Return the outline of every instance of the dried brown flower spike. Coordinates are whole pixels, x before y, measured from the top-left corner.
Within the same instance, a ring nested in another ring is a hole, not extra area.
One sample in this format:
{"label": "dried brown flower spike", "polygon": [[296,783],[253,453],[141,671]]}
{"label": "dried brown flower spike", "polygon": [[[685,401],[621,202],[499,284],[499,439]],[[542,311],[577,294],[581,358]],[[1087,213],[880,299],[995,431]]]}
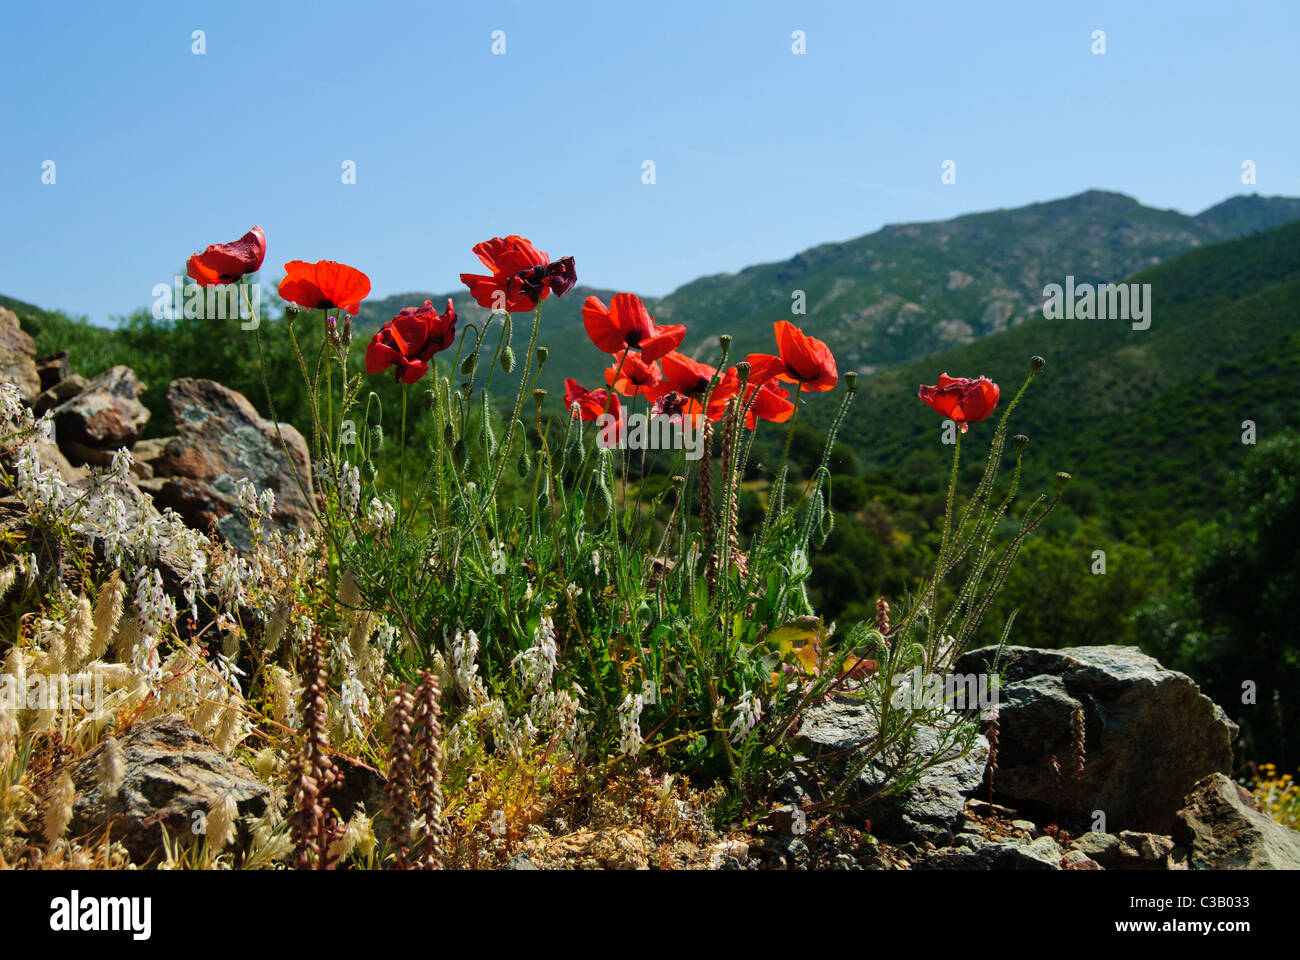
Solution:
{"label": "dried brown flower spike", "polygon": [[314,631],[306,651],[307,661],[304,676],[307,682],[301,704],[301,749],[295,760],[289,786],[295,812],[289,818],[291,833],[297,852],[296,863],[297,869],[330,869],[329,849],[344,829],[330,809],[328,796],[342,781],[342,776],[330,760],[328,740],[327,679],[323,641],[319,631]]}

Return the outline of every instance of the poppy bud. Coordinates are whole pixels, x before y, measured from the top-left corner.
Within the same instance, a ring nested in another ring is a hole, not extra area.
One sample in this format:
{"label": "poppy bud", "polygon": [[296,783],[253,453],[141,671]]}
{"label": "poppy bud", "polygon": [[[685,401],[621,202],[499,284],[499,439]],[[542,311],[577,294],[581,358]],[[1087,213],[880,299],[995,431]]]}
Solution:
{"label": "poppy bud", "polygon": [[522,478],[526,478],[532,471],[532,461],[526,448],[521,451],[520,457],[517,462],[517,467],[518,475]]}
{"label": "poppy bud", "polygon": [[377,450],[383,447],[384,439],[384,435],[382,425],[377,424],[370,426],[370,440],[372,449]]}
{"label": "poppy bud", "polygon": [[[372,403],[368,402],[366,408],[367,423],[373,426],[381,423],[381,411],[379,402]],[[378,401],[378,395],[372,391],[369,397]]]}
{"label": "poppy bud", "polygon": [[1038,355],[1031,357],[1031,373],[1035,373],[1043,367],[1046,363],[1045,359]]}
{"label": "poppy bud", "polygon": [[475,369],[478,358],[478,351],[476,350],[468,355],[462,363],[460,370],[462,375],[471,375]]}
{"label": "poppy bud", "polygon": [[545,389],[533,389],[533,399],[536,406],[540,408],[545,399],[547,392]]}
{"label": "poppy bud", "polygon": [[452,452],[452,459],[454,464],[459,468],[463,468],[465,464],[467,452],[467,445],[463,437],[453,445]]}
{"label": "poppy bud", "polygon": [[822,544],[833,530],[835,518],[833,510],[827,507],[820,517],[819,524]]}
{"label": "poppy bud", "polygon": [[427,410],[431,412],[437,409],[437,397],[436,390],[429,390],[425,392],[425,405]]}
{"label": "poppy bud", "polygon": [[515,355],[511,346],[507,344],[503,349],[500,362],[503,372],[508,374],[513,372],[515,364]]}
{"label": "poppy bud", "polygon": [[352,339],[352,319],[349,315],[345,317],[341,337],[342,346],[348,346]]}
{"label": "poppy bud", "polygon": [[539,369],[545,364],[548,356],[548,350],[545,346],[537,347],[536,355]]}
{"label": "poppy bud", "polygon": [[443,434],[445,443],[450,446],[455,443],[456,437],[452,422],[448,422],[444,428]]}
{"label": "poppy bud", "polygon": [[598,520],[604,520],[612,514],[614,509],[614,503],[613,498],[602,474],[596,486],[595,497],[595,513]]}
{"label": "poppy bud", "polygon": [[1022,454],[1025,447],[1029,441],[1028,435],[1018,434],[1013,437],[1013,442],[1018,456]]}

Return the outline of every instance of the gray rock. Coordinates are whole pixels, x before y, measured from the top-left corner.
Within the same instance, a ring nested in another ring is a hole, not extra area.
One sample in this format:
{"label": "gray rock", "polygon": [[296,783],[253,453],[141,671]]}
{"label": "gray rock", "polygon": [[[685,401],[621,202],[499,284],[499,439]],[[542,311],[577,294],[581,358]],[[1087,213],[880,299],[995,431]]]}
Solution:
{"label": "gray rock", "polygon": [[1283,826],[1261,811],[1252,796],[1241,786],[1222,774],[1213,774],[1198,782],[1188,796],[1186,805],[1179,811],[1174,836],[1180,846],[1186,848],[1188,865],[1193,869],[1300,869],[1300,833]]}
{"label": "gray rock", "polygon": [[71,834],[101,836],[107,826],[114,840],[122,842],[139,865],[150,859],[156,864],[163,855],[163,829],[173,839],[191,840],[193,826],[225,794],[234,796],[240,815],[259,816],[264,810],[269,790],[245,769],[199,735],[179,713],[137,723],[118,739],[124,755],[126,770],[124,782],[116,795],[106,798],[100,783],[99,763],[102,745],[89,752],[76,765],[71,774],[77,790]]}
{"label": "gray rock", "polygon": [[[873,834],[895,841],[928,841],[947,845],[961,820],[967,795],[981,784],[989,748],[985,737],[978,734],[966,755],[952,757],[922,773],[918,781],[899,793],[882,795],[850,809],[852,818],[869,820]],[[869,741],[875,734],[875,723],[866,707],[851,699],[838,697],[805,710],[797,737],[801,750],[811,756],[838,751]],[[878,791],[883,783],[881,769],[872,763],[863,770],[844,798],[848,804]],[[938,753],[941,733],[934,727],[917,724],[911,748],[925,754]],[[848,761],[839,761],[836,766],[843,770]]]}
{"label": "gray rock", "polygon": [[[1104,811],[1108,827],[1168,834],[1185,795],[1207,773],[1230,770],[1237,727],[1186,675],[1167,669],[1135,647],[1094,646],[1052,650],[1013,646],[1002,650],[1004,681],[999,692],[999,751],[994,790],[1015,803],[1090,820],[1094,810]],[[1087,765],[1076,784],[1071,772],[1072,736],[1071,715],[1077,705],[1083,708]],[[957,673],[981,672],[995,659],[994,647],[965,653],[954,668]],[[1062,772],[1052,769],[1052,756],[1056,757]]]}
{"label": "gray rock", "polygon": [[1060,870],[1063,856],[1058,844],[1051,837],[1042,837],[1033,841],[1019,840],[986,843],[973,847],[950,847],[930,854],[916,864],[916,869],[937,870]]}
{"label": "gray rock", "polygon": [[[304,485],[310,483],[308,448],[303,436],[290,424],[276,424],[261,417],[242,394],[209,380],[185,378],[172,381],[167,394],[179,435],[167,442],[155,473],[168,479],[157,487],[156,500],[160,506],[170,506],[191,525],[204,530],[214,527],[225,540],[239,549],[250,549],[253,544],[249,521],[237,503],[236,483],[245,477],[251,480],[258,490],[271,489],[276,495],[276,508],[270,523],[287,532],[313,528],[316,520],[295,476],[295,470]],[[281,444],[281,436],[288,451],[287,458]]]}
{"label": "gray rock", "polygon": [[8,309],[0,307],[0,381],[7,381],[16,385],[24,399],[31,400],[41,391],[41,383],[35,362],[36,348],[31,337],[22,330],[17,315]]}
{"label": "gray rock", "polygon": [[1109,870],[1123,870],[1164,869],[1167,864],[1167,859],[1175,844],[1168,836],[1131,831],[1123,831],[1118,835],[1093,831],[1089,831],[1071,843],[1071,850],[1081,853]]}
{"label": "gray rock", "polygon": [[506,865],[505,869],[510,870],[538,871],[539,869],[525,853],[519,853],[510,858]]}
{"label": "gray rock", "polygon": [[118,365],[91,380],[79,394],[54,408],[56,439],[60,442],[67,440],[93,447],[107,448],[128,445],[141,434],[150,417],[150,412],[138,398],[146,387],[129,367]]}
{"label": "gray rock", "polygon": [[1104,867],[1079,850],[1070,848],[1064,855],[1061,862],[1061,869],[1066,870],[1102,871]]}

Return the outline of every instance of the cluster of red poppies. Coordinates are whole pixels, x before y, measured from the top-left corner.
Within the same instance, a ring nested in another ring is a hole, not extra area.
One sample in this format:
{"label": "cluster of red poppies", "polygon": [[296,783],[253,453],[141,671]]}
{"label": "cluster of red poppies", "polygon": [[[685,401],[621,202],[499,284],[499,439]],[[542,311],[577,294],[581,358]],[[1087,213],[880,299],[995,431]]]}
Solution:
{"label": "cluster of red poppies", "polygon": [[754,429],[758,420],[785,422],[796,409],[788,390],[777,385],[777,380],[796,384],[799,391],[831,390],[839,380],[833,355],[823,342],[807,336],[793,324],[784,320],[774,324],[779,355],[752,354],[747,357],[750,372],[744,383],[735,366],[722,371],[677,352],[687,331],[683,325],[656,325],[640,299],[630,293],[615,294],[608,306],[595,296],[588,297],[583,309],[583,324],[595,347],[611,355],[611,363],[605,372],[606,387],[590,391],[574,380],[566,380],[565,405],[579,404],[575,415],[590,421],[607,412],[621,419],[620,395],[626,398],[644,397],[651,405],[652,414],[673,418],[706,416],[712,422],[723,416],[730,402],[739,397],[748,428]]}
{"label": "cluster of red poppies", "polygon": [[[611,357],[604,388],[588,390],[575,380],[566,379],[565,404],[584,420],[594,420],[607,412],[622,419],[620,398],[645,397],[654,414],[673,418],[705,416],[716,422],[738,396],[750,430],[761,420],[781,423],[793,416],[798,393],[831,390],[839,381],[834,357],[825,343],[809,336],[788,320],[774,323],[778,354],[749,354],[749,374],[744,386],[735,366],[721,371],[678,352],[687,331],[683,325],[657,325],[638,296],[619,292],[607,305],[596,296],[587,297],[582,313],[585,330],[596,347]],[[573,256],[554,261],[525,238],[513,235],[476,244],[473,251],[491,274],[460,274],[475,301],[485,309],[530,312],[552,292],[561,297],[577,284]],[[427,299],[422,307],[406,307],[375,334],[366,350],[366,370],[372,374],[392,368],[397,382],[414,383],[427,373],[432,356],[453,344],[457,319],[451,299],[441,315]],[[354,316],[370,290],[370,279],[358,269],[332,261],[289,261],[278,292],[284,300],[309,309],[341,309]],[[215,244],[189,258],[186,272],[200,285],[231,283],[260,268],[266,253],[266,238],[260,227],[256,226],[233,243]],[[920,386],[918,397],[966,431],[969,424],[986,419],[999,402],[999,387],[987,378],[953,378],[944,373],[936,386]],[[796,399],[779,382],[796,385]]]}

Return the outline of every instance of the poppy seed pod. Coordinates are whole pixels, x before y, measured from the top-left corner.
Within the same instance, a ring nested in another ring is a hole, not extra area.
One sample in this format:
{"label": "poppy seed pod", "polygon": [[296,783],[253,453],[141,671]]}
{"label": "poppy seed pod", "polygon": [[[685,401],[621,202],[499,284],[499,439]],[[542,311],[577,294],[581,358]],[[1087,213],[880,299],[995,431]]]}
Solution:
{"label": "poppy seed pod", "polygon": [[1070,473],[1061,471],[1056,474],[1056,478],[1058,482],[1058,487],[1063,490],[1067,482],[1072,478]]}
{"label": "poppy seed pod", "polygon": [[852,371],[845,374],[845,382],[846,386],[849,391],[855,391],[856,387],[857,373]]}
{"label": "poppy seed pod", "polygon": [[544,346],[539,346],[536,351],[536,355],[539,369],[544,365],[548,357],[549,350]]}
{"label": "poppy seed pod", "polygon": [[538,388],[533,390],[533,399],[536,406],[540,408],[545,399],[547,392],[546,390]]}
{"label": "poppy seed pod", "polygon": [[1018,434],[1013,437],[1013,443],[1018,456],[1022,454],[1029,440],[1028,436],[1022,434]]}
{"label": "poppy seed pod", "polygon": [[1043,367],[1047,363],[1043,357],[1035,355],[1031,359],[1031,373],[1035,373]]}

